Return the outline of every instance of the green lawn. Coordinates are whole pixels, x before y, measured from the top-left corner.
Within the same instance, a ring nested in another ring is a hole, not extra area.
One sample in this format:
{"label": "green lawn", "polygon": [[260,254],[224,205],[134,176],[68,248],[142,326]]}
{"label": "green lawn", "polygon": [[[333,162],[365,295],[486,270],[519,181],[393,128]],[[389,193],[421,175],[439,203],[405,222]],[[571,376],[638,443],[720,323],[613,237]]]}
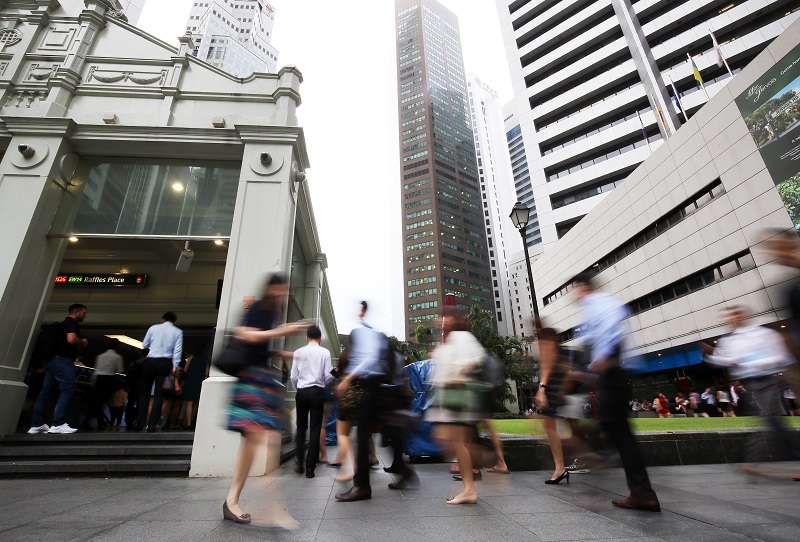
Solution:
{"label": "green lawn", "polygon": [[[761,426],[761,419],[757,417],[748,417],[726,418],[673,418],[669,419],[649,418],[631,419],[634,432],[654,432],[700,430],[719,430],[744,429]],[[511,419],[513,420],[494,420],[495,425],[500,433],[525,435],[530,434],[544,434],[541,420]],[[785,417],[784,422],[793,427],[800,427],[800,417]]]}

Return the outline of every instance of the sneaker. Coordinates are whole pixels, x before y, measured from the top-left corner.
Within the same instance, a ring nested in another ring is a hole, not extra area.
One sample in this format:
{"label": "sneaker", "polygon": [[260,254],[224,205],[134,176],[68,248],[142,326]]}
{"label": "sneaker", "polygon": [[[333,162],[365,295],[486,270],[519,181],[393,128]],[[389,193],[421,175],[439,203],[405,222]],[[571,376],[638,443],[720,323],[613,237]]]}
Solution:
{"label": "sneaker", "polygon": [[51,427],[47,432],[50,434],[69,434],[77,432],[77,429],[70,427],[66,422],[65,424],[58,426]]}
{"label": "sneaker", "polygon": [[590,470],[585,462],[581,462],[577,459],[575,459],[572,464],[566,467],[567,471],[573,474],[586,473],[590,473]]}
{"label": "sneaker", "polygon": [[43,424],[43,425],[36,427],[31,427],[27,433],[30,434],[37,434],[46,433],[50,430],[50,426],[47,424]]}

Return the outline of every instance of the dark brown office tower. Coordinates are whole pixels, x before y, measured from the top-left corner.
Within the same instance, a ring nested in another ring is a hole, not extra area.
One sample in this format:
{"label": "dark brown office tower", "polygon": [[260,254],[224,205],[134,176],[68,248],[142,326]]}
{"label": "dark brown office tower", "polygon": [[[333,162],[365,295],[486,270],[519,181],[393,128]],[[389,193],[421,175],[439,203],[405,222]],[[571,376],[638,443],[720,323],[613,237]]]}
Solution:
{"label": "dark brown office tower", "polygon": [[484,210],[478,186],[478,176],[469,111],[457,16],[434,0],[395,0],[396,13],[400,148],[403,202],[405,321],[407,337],[413,338],[415,329],[421,324],[430,329],[435,328],[435,320],[442,312],[446,293],[454,293],[459,306],[466,310],[476,304],[494,313],[491,272],[488,263]]}

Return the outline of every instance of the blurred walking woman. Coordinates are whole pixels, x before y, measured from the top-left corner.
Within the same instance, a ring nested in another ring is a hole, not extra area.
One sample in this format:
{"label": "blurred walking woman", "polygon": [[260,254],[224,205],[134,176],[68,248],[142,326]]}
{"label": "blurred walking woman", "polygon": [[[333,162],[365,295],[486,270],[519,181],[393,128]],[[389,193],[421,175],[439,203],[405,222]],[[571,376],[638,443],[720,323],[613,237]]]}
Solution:
{"label": "blurred walking woman", "polygon": [[478,499],[474,484],[473,464],[469,448],[470,442],[475,432],[475,424],[487,417],[480,392],[472,391],[472,384],[479,384],[480,366],[484,359],[485,352],[478,340],[470,333],[469,323],[461,313],[448,307],[445,311],[440,323],[443,335],[443,344],[436,348],[431,356],[434,364],[432,383],[436,388],[436,402],[426,413],[427,420],[436,424],[435,436],[448,450],[455,454],[463,482],[463,491],[454,497],[447,499],[447,504],[476,504]]}
{"label": "blurred walking woman", "polygon": [[[267,466],[269,472],[278,466],[282,427],[284,422],[283,409],[286,389],[281,382],[281,371],[270,366],[270,359],[274,353],[269,346],[272,339],[300,333],[308,326],[300,322],[276,325],[289,294],[289,282],[284,276],[274,275],[267,282],[262,299],[252,306],[244,318],[243,325],[235,330],[237,340],[250,345],[249,366],[238,375],[238,381],[233,388],[229,412],[228,429],[240,432],[242,437],[234,469],[232,484],[223,507],[223,514],[226,519],[239,523],[251,523],[251,515],[243,512],[239,503],[240,496],[257,451],[266,441],[270,449],[268,456],[271,464]],[[278,502],[272,502],[273,517],[268,520],[268,525],[294,529],[297,524]]]}

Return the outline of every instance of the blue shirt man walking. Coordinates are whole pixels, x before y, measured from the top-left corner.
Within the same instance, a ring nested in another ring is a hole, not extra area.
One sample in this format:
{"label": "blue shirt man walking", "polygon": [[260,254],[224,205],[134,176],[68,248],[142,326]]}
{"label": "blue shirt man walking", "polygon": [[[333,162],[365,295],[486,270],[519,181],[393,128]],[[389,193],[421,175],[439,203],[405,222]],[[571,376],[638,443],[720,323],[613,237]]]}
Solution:
{"label": "blue shirt man walking", "polygon": [[174,325],[178,317],[172,312],[167,312],[162,317],[161,323],[150,327],[147,332],[143,344],[144,349],[149,350],[142,368],[139,392],[137,418],[133,429],[140,432],[144,427],[148,408],[151,389],[153,389],[153,403],[147,425],[147,432],[154,433],[161,414],[164,392],[163,387],[164,381],[167,376],[176,372],[182,358],[183,338],[182,331]]}

